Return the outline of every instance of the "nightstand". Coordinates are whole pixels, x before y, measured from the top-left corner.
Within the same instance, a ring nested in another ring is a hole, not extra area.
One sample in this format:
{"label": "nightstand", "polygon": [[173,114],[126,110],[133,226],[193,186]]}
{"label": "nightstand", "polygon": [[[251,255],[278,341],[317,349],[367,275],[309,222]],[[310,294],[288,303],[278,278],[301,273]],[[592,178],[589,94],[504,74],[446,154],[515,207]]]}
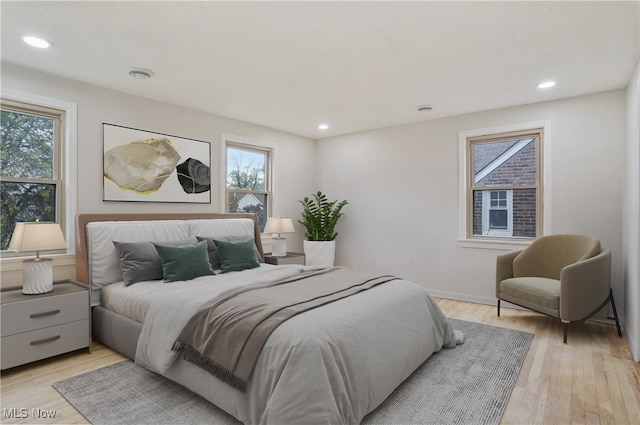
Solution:
{"label": "nightstand", "polygon": [[269,264],[277,265],[288,264],[292,264],[305,265],[305,255],[301,253],[297,253],[289,252],[283,257],[275,257],[271,255],[265,255],[265,262]]}
{"label": "nightstand", "polygon": [[0,312],[1,346],[0,369],[6,369],[83,348],[90,350],[91,341],[90,322],[89,291],[87,285],[66,281],[53,285],[53,291],[44,294],[30,295],[23,294],[21,289],[0,292]]}

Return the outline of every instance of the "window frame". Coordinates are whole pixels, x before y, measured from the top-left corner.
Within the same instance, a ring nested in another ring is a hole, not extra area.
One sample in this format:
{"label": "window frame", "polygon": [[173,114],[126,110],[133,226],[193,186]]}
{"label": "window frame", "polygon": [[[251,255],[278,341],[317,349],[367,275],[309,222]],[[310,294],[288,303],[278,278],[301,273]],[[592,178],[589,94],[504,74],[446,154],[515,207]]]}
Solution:
{"label": "window frame", "polygon": [[[53,257],[67,256],[75,261],[75,230],[74,221],[77,214],[77,157],[77,104],[70,102],[6,88],[2,88],[1,96],[3,103],[12,104],[22,104],[26,106],[24,110],[31,109],[31,113],[44,109],[57,110],[62,112],[58,146],[54,148],[58,154],[58,174],[59,186],[56,192],[56,219],[61,225],[67,246],[66,254],[46,254]],[[30,253],[13,253],[9,251],[2,251],[0,258],[4,270],[8,271],[21,269],[21,263],[19,259],[34,256]],[[50,180],[46,180],[47,185]]]}
{"label": "window frame", "polygon": [[[471,155],[470,141],[494,141],[528,135],[534,132],[540,132],[540,139],[536,154],[538,195],[537,204],[536,232],[538,237],[550,232],[551,216],[550,211],[551,187],[550,157],[551,147],[551,129],[550,120],[532,122],[487,128],[459,131],[459,200],[458,223],[458,243],[460,247],[507,250],[520,249],[530,243],[535,238],[492,235],[473,235],[473,193]],[[490,187],[490,190],[498,190],[521,189],[526,187],[520,186]]]}
{"label": "window frame", "polygon": [[267,162],[265,165],[265,182],[266,190],[262,191],[250,190],[245,191],[248,193],[258,193],[267,195],[267,203],[266,218],[271,217],[274,208],[275,166],[275,145],[271,143],[255,139],[228,134],[222,134],[221,153],[221,180],[224,190],[221,191],[221,210],[224,214],[228,212],[228,201],[230,192],[237,192],[240,190],[227,188],[227,148],[231,146],[243,149],[267,153]]}
{"label": "window frame", "polygon": [[[5,183],[23,183],[39,185],[50,185],[54,186],[55,200],[55,221],[60,223],[63,229],[65,228],[64,209],[64,188],[62,177],[63,171],[61,168],[62,162],[61,158],[63,141],[65,114],[62,110],[14,101],[0,98],[0,109],[23,115],[28,115],[51,120],[54,126],[53,137],[53,149],[52,174],[51,178],[37,177],[22,177],[4,176],[0,175],[0,182]],[[3,251],[3,255],[11,256],[16,254],[9,251]]]}

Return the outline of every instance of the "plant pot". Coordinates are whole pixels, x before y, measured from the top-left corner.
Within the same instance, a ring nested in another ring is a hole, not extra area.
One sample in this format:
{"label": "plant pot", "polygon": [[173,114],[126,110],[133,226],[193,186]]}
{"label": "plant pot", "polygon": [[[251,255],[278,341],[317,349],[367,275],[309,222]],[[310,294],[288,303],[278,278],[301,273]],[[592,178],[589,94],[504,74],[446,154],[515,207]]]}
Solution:
{"label": "plant pot", "polygon": [[305,265],[312,266],[333,266],[335,259],[335,240],[331,241],[312,241],[304,240],[303,245],[305,256]]}

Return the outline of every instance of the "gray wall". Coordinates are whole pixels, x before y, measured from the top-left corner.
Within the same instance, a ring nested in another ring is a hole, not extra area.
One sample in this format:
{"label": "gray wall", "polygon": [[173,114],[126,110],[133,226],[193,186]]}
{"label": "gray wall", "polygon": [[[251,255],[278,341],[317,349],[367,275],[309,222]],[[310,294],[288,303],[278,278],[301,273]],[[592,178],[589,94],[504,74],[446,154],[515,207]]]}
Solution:
{"label": "gray wall", "polygon": [[[376,130],[315,141],[267,128],[125,94],[2,63],[2,87],[76,103],[78,108],[77,212],[147,212],[220,211],[220,134],[225,133],[266,141],[277,146],[277,171],[273,214],[297,218],[300,210],[297,200],[319,189],[333,199],[346,199],[350,202],[338,227],[337,263],[355,268],[396,274],[424,285],[435,295],[493,304],[495,257],[501,250],[464,248],[458,245],[458,135],[460,131],[544,120],[551,121],[551,160],[547,167],[551,205],[547,224],[553,233],[572,232],[593,234],[612,250],[614,292],[636,360],[640,358],[640,293],[638,277],[639,237],[640,119],[638,115],[640,100],[638,67],[628,89]],[[111,123],[211,142],[213,186],[212,204],[161,204],[102,202],[102,125],[103,121]],[[2,261],[2,287],[20,286],[20,261]],[[57,260],[56,279],[74,277],[73,256]],[[289,236],[288,250],[302,250],[303,231],[295,222],[297,233]]]}
{"label": "gray wall", "polygon": [[546,172],[551,183],[544,188],[550,198],[550,216],[544,226],[554,233],[587,233],[599,238],[613,252],[613,283],[616,299],[622,300],[622,223],[625,134],[625,90],[597,94],[430,121],[320,140],[318,144],[317,170],[319,187],[331,198],[347,199],[350,203],[344,210],[344,220],[338,225],[337,262],[350,267],[392,273],[422,284],[435,295],[486,303],[495,303],[495,257],[503,250],[460,247],[458,241],[458,133],[462,131],[549,120],[552,134],[547,135],[545,149],[552,149]]}
{"label": "gray wall", "polygon": [[[46,97],[76,103],[78,108],[77,141],[77,167],[77,213],[110,212],[221,212],[221,191],[224,183],[220,175],[221,133],[230,134],[265,141],[275,146],[276,163],[273,214],[297,217],[301,209],[297,200],[314,191],[315,141],[268,128],[105,89],[75,81],[60,78],[9,64],[2,63],[2,87]],[[211,142],[212,186],[212,204],[191,204],[128,202],[102,202],[103,185],[102,166],[103,149],[102,126],[104,122],[161,133]],[[2,287],[21,285],[21,266],[3,260]],[[288,250],[293,251],[302,249],[303,231],[296,221],[296,233],[288,236]],[[54,279],[73,277],[72,266],[54,273]],[[58,263],[69,265],[58,258]]]}

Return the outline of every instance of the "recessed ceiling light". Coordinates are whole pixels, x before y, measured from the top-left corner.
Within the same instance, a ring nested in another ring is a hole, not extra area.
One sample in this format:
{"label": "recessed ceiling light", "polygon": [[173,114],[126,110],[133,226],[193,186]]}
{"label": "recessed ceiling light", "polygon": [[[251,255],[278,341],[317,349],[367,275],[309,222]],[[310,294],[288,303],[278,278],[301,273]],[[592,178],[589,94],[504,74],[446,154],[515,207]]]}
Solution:
{"label": "recessed ceiling light", "polygon": [[35,36],[29,35],[25,35],[27,36],[23,36],[23,41],[33,47],[43,49],[49,48],[54,44],[49,41],[45,39]]}
{"label": "recessed ceiling light", "polygon": [[328,124],[320,124],[319,126],[318,124],[318,129],[323,130],[325,130],[329,128]]}
{"label": "recessed ceiling light", "polygon": [[554,81],[547,81],[540,83],[537,87],[541,89],[544,89],[549,88],[555,86],[556,82]]}
{"label": "recessed ceiling light", "polygon": [[143,80],[150,79],[153,74],[151,70],[140,68],[131,68],[129,71],[129,75],[134,78],[136,79]]}

